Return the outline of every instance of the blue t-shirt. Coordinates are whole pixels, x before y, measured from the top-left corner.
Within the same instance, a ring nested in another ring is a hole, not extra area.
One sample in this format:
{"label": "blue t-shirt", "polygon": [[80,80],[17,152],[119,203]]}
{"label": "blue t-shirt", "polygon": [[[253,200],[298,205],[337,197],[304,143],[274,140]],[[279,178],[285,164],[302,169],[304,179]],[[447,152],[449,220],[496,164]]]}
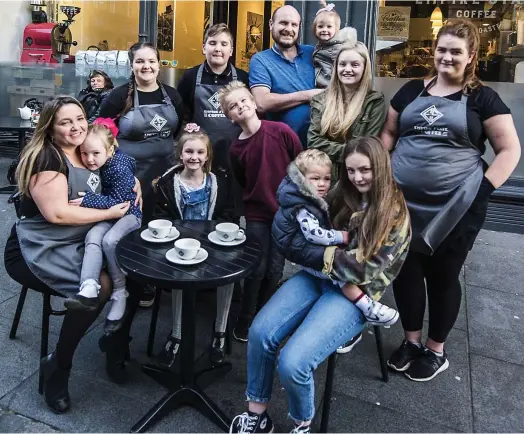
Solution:
{"label": "blue t-shirt", "polygon": [[[297,45],[297,55],[292,62],[285,58],[274,44],[272,48],[258,53],[252,57],[249,67],[249,77],[250,89],[261,85],[269,88],[272,93],[284,94],[313,89],[315,85],[315,73],[313,63],[313,55],[314,47],[307,45]],[[306,103],[290,109],[267,114],[267,119],[286,123],[299,137],[302,143],[306,148],[307,136],[310,120],[310,105]]]}

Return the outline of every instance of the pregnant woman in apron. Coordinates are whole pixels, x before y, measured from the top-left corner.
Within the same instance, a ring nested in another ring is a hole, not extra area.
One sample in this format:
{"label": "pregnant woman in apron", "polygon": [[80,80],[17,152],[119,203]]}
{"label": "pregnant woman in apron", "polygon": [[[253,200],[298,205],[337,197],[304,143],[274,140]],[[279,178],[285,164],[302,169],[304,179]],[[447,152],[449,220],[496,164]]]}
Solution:
{"label": "pregnant woman in apron", "polygon": [[[182,100],[177,90],[158,81],[160,55],[152,43],[146,42],[133,44],[127,53],[132,67],[132,72],[129,82],[114,89],[102,106],[99,117],[114,118],[119,128],[117,139],[120,149],[136,160],[136,176],[141,183],[143,198],[143,224],[147,224],[152,219],[155,203],[155,196],[151,182],[173,165],[171,159],[175,151],[174,140],[181,128],[184,117],[184,112]],[[152,306],[154,299],[154,290],[146,285],[139,304],[143,307]]]}
{"label": "pregnant woman in apron", "polygon": [[[389,366],[414,381],[429,381],[450,366],[443,345],[457,318],[461,301],[460,271],[480,229],[484,223],[490,194],[508,179],[518,162],[520,155],[520,144],[510,111],[494,90],[482,84],[475,74],[479,43],[478,29],[468,20],[459,20],[443,26],[437,36],[433,70],[428,80],[413,80],[405,84],[392,99],[382,137],[386,149],[392,149],[392,167],[395,178],[403,192],[410,212],[413,236],[409,254],[399,275],[393,284],[395,297],[405,334],[405,340],[388,361]],[[422,329],[427,293],[429,313],[429,325],[427,343],[422,346]],[[496,156],[490,167],[482,158],[487,138]]]}
{"label": "pregnant woman in apron", "polygon": [[[99,174],[87,170],[83,165],[77,148],[85,139],[88,125],[84,111],[79,101],[69,97],[59,97],[45,104],[32,139],[22,152],[17,172],[17,181],[21,196],[19,212],[21,218],[13,227],[6,244],[4,256],[5,267],[10,277],[24,286],[42,292],[49,292],[49,288],[65,296],[73,295],[78,291],[86,234],[97,222],[123,217],[130,204],[118,204],[107,210],[87,209],[69,205],[69,200],[78,198],[78,193],[88,191],[99,193],[101,189]],[[104,303],[98,311],[67,311],[64,319],[55,351],[41,360],[41,368],[44,378],[44,394],[47,405],[55,412],[60,413],[67,411],[70,405],[68,385],[73,356],[79,342],[98,316]],[[107,353],[107,371],[113,381],[121,380],[125,377],[124,362],[129,351],[129,329],[139,300],[139,292],[134,288],[129,288],[128,304],[136,308],[128,316],[121,330],[117,333],[100,338],[111,348]],[[105,303],[111,293],[111,283],[106,273],[100,275],[100,299]]]}

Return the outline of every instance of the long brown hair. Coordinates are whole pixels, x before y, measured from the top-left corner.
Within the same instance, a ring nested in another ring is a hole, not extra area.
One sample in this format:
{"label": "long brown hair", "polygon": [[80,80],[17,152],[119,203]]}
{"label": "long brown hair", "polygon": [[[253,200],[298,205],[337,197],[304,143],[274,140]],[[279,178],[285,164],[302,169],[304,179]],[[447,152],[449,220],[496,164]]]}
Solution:
{"label": "long brown hair", "polygon": [[[360,114],[366,97],[372,86],[372,79],[371,64],[367,48],[361,41],[355,44],[346,44],[342,45],[334,63],[333,71],[331,80],[326,92],[326,98],[325,109],[321,119],[321,135],[327,135],[332,138],[344,140],[347,136],[353,124]],[[362,58],[365,64],[364,69],[359,86],[355,91],[348,93],[345,89],[338,76],[337,72],[339,59],[342,53],[352,50],[359,54]]]}
{"label": "long brown hair", "polygon": [[[128,53],[128,57],[130,62],[130,66],[132,67],[137,50],[138,51],[143,48],[149,48],[155,51],[157,59],[160,63],[160,54],[158,50],[153,43],[149,42],[137,42],[130,47]],[[121,116],[125,115],[132,108],[134,104],[134,91],[136,83],[134,72],[132,72],[129,81],[128,94],[126,99],[126,103],[123,110],[120,115]]]}
{"label": "long brown hair", "polygon": [[[462,81],[464,94],[469,94],[472,89],[482,86],[482,83],[475,73],[476,69],[480,39],[479,33],[477,28],[470,20],[460,19],[458,20],[448,21],[438,32],[435,46],[437,46],[440,37],[446,35],[454,36],[465,40],[468,48],[468,54],[473,55],[471,62],[465,67],[463,82]],[[438,75],[435,65],[434,64],[427,78],[432,78]]]}
{"label": "long brown hair", "polygon": [[23,149],[16,172],[16,177],[19,191],[24,195],[30,196],[29,190],[30,180],[33,174],[41,172],[47,165],[51,159],[58,159],[61,163],[59,170],[61,171],[65,169],[65,164],[63,152],[53,141],[51,135],[57,111],[64,106],[69,104],[73,104],[79,107],[85,115],[84,109],[80,102],[74,98],[67,96],[59,96],[45,103],[41,113],[33,135],[29,143]]}
{"label": "long brown hair", "polygon": [[[367,195],[367,204],[362,221],[358,228],[358,247],[364,259],[368,259],[377,252],[384,243],[393,228],[403,224],[408,215],[407,207],[403,195],[393,178],[389,153],[385,150],[381,141],[376,137],[363,137],[349,141],[345,146],[343,160],[355,153],[359,153],[369,158],[372,172],[372,186]],[[338,229],[346,230],[350,215],[362,209],[362,195],[348,178],[347,170],[342,170],[338,183],[333,194],[334,199],[331,208],[334,226]]]}

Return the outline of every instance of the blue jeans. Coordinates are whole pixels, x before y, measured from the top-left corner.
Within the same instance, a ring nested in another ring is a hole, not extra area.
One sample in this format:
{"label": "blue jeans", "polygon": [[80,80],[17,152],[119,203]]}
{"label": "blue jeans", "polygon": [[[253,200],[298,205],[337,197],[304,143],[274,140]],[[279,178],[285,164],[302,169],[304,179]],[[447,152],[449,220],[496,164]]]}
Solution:
{"label": "blue jeans", "polygon": [[246,394],[249,401],[260,403],[267,403],[271,397],[277,350],[286,337],[292,335],[280,352],[278,363],[278,372],[287,397],[290,417],[296,422],[309,421],[313,419],[315,409],[314,404],[314,384],[313,371],[340,346],[363,330],[365,320],[360,310],[342,294],[339,286],[327,280],[320,279],[304,271],[300,271],[284,283],[257,315],[249,331],[248,346],[248,382]]}
{"label": "blue jeans", "polygon": [[105,255],[107,263],[107,268],[113,284],[113,290],[125,288],[126,278],[124,273],[117,264],[116,257],[116,247],[119,241],[125,236],[134,230],[138,229],[141,225],[141,220],[131,213],[124,216],[114,223],[106,221],[97,223],[87,234],[85,240],[85,251],[82,265],[81,276],[81,283],[88,279],[94,279],[98,282],[103,263],[103,256]]}

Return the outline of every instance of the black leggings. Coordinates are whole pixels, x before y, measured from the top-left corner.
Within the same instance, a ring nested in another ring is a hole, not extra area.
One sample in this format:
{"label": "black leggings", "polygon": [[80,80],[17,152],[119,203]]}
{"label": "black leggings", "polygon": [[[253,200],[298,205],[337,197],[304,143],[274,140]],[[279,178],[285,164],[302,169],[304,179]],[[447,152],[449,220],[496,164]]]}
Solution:
{"label": "black leggings", "polygon": [[[63,369],[68,369],[71,367],[74,354],[76,349],[82,338],[101,312],[103,306],[98,310],[93,312],[77,311],[69,311],[65,314],[58,341],[55,349],[58,365]],[[11,278],[22,285],[34,290],[41,292],[49,292],[50,289],[35,276],[28,267],[21,253],[16,236],[12,233],[6,245],[4,256],[6,270]],[[125,319],[122,327],[117,333],[127,342],[132,322],[137,309],[142,290],[141,285],[128,281],[127,288],[129,295],[127,302],[128,313]]]}
{"label": "black leggings", "polygon": [[460,272],[470,248],[464,245],[461,249],[438,249],[433,256],[426,255],[410,251],[400,272],[393,284],[395,298],[404,330],[409,331],[417,331],[422,329],[427,293],[429,313],[429,324],[428,337],[436,342],[444,343],[456,320],[460,309],[461,299],[461,287],[459,279]]}

